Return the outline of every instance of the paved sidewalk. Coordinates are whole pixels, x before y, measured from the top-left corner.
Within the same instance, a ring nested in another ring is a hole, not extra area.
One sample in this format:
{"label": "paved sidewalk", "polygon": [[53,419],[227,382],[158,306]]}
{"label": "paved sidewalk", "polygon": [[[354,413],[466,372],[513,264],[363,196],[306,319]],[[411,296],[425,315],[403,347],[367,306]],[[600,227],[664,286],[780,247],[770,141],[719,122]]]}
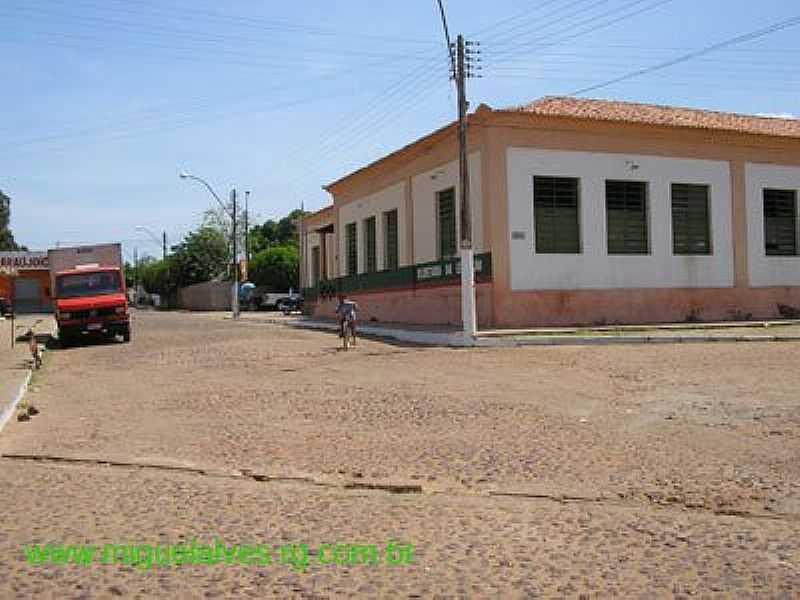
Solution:
{"label": "paved sidewalk", "polygon": [[[633,325],[575,328],[543,328],[520,330],[482,330],[474,337],[467,337],[456,327],[432,326],[390,323],[359,323],[359,332],[364,335],[410,343],[425,345],[453,347],[511,347],[549,345],[573,346],[585,345],[656,344],[731,342],[800,342],[800,321],[794,320],[717,323]],[[333,320],[316,319],[300,316],[285,316],[273,313],[241,313],[241,321],[248,323],[263,323],[326,331],[337,331],[337,325]]]}
{"label": "paved sidewalk", "polygon": [[48,337],[54,334],[55,328],[55,321],[51,315],[40,314],[38,315],[21,315],[13,320],[0,320],[0,431],[14,415],[17,405],[23,397],[32,373],[31,356],[27,340],[21,339],[15,342],[12,349],[12,322],[16,339],[24,336],[31,327],[36,334],[39,342],[42,346]]}

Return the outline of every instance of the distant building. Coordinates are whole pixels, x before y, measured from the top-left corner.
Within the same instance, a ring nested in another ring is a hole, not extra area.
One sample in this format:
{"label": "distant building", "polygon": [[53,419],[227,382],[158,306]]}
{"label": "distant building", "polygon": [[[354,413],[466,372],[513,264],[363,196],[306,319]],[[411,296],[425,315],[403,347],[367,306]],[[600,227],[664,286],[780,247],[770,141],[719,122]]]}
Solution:
{"label": "distant building", "polygon": [[0,296],[11,300],[15,311],[20,313],[33,312],[44,312],[52,310],[49,270],[47,252],[12,251],[0,253]]}
{"label": "distant building", "polygon": [[[481,327],[500,327],[738,319],[748,317],[800,316],[800,259],[798,207],[800,188],[800,121],[641,104],[548,96],[527,106],[498,110],[482,105],[469,118],[469,159],[478,320]],[[365,317],[382,321],[460,324],[458,240],[459,214],[456,124],[451,124],[327,186],[334,204],[304,219],[302,280],[314,314],[333,315],[332,293],[344,292],[358,300]]]}

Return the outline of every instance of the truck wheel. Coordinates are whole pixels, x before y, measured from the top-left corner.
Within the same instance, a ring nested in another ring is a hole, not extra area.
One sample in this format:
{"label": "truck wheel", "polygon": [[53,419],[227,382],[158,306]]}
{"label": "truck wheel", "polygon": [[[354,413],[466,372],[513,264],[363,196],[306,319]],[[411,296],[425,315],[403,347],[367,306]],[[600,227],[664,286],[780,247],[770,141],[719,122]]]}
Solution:
{"label": "truck wheel", "polygon": [[128,327],[123,330],[122,338],[123,336],[123,342],[126,343],[130,342],[131,338],[131,332],[130,327]]}
{"label": "truck wheel", "polygon": [[73,342],[72,338],[67,335],[59,334],[59,345],[61,349],[66,349],[72,346]]}

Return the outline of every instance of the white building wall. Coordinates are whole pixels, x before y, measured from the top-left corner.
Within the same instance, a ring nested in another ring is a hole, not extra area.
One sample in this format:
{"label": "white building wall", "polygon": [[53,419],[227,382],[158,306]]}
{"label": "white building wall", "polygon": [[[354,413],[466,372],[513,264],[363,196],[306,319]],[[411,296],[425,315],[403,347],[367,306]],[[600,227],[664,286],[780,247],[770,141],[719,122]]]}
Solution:
{"label": "white building wall", "polygon": [[750,287],[782,286],[800,286],[800,256],[767,256],[765,248],[763,197],[763,189],[768,188],[795,190],[798,197],[800,197],[800,168],[794,167],[747,163],[745,168],[746,188],[746,203],[748,231],[748,274]]}
{"label": "white building wall", "polygon": [[[519,148],[508,148],[507,165],[509,213],[511,289],[518,290],[696,287],[733,287],[734,281],[730,164],[726,162],[603,153],[570,152]],[[583,253],[576,255],[537,255],[535,251],[533,203],[533,179],[534,175],[574,177],[580,178],[580,227]],[[608,255],[607,251],[605,179],[648,181],[648,198],[650,253],[646,255]],[[713,255],[708,256],[673,256],[672,248],[671,186],[672,182],[710,185],[711,226]]]}
{"label": "white building wall", "polygon": [[376,216],[376,246],[377,266],[378,270],[384,270],[385,266],[383,221],[383,213],[396,209],[398,213],[398,243],[399,265],[404,266],[410,264],[406,239],[405,182],[401,182],[358,200],[347,203],[339,209],[340,230],[337,234],[339,243],[339,265],[342,276],[346,273],[347,258],[346,228],[349,223],[357,222],[358,273],[365,272],[364,220],[372,216]]}
{"label": "white building wall", "polygon": [[[412,178],[412,197],[414,209],[414,235],[415,263],[423,263],[438,260],[438,241],[436,193],[452,187],[456,187],[456,219],[457,239],[460,239],[460,224],[459,165],[458,161],[453,161]],[[468,161],[473,232],[473,247],[476,253],[484,252],[482,177],[480,152],[469,154]]]}

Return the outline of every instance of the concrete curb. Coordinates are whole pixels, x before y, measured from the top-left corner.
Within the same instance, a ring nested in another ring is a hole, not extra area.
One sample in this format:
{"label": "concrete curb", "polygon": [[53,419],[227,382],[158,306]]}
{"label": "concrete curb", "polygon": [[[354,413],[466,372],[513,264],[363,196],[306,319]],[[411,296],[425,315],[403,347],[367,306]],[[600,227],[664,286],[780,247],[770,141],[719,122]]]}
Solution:
{"label": "concrete curb", "polygon": [[[531,346],[591,346],[696,343],[743,342],[800,342],[800,335],[662,335],[658,336],[636,335],[595,335],[591,336],[569,335],[544,335],[516,336],[478,335],[473,338],[466,338],[461,332],[443,333],[359,325],[359,332],[367,336],[429,346],[457,347],[500,348]],[[260,319],[252,323],[279,325],[303,329],[337,331],[337,325],[333,323],[300,319],[289,320],[267,319]]]}
{"label": "concrete curb", "polygon": [[537,336],[523,339],[517,338],[476,338],[474,346],[488,348],[495,347],[554,346],[625,345],[699,343],[764,342],[800,342],[800,336],[731,336],[709,335],[707,336],[593,336],[589,337],[581,336]]}
{"label": "concrete curb", "polygon": [[[359,334],[403,342],[434,346],[467,347],[476,345],[474,340],[464,338],[462,333],[440,333],[378,327],[367,325],[358,325]],[[296,328],[307,329],[324,330],[336,332],[338,328],[336,324],[316,321],[297,321],[281,323]]]}
{"label": "concrete curb", "polygon": [[29,369],[24,376],[22,383],[17,391],[14,399],[11,403],[0,415],[0,433],[7,423],[15,413],[17,407],[23,398],[28,388],[33,373],[32,369]]}

